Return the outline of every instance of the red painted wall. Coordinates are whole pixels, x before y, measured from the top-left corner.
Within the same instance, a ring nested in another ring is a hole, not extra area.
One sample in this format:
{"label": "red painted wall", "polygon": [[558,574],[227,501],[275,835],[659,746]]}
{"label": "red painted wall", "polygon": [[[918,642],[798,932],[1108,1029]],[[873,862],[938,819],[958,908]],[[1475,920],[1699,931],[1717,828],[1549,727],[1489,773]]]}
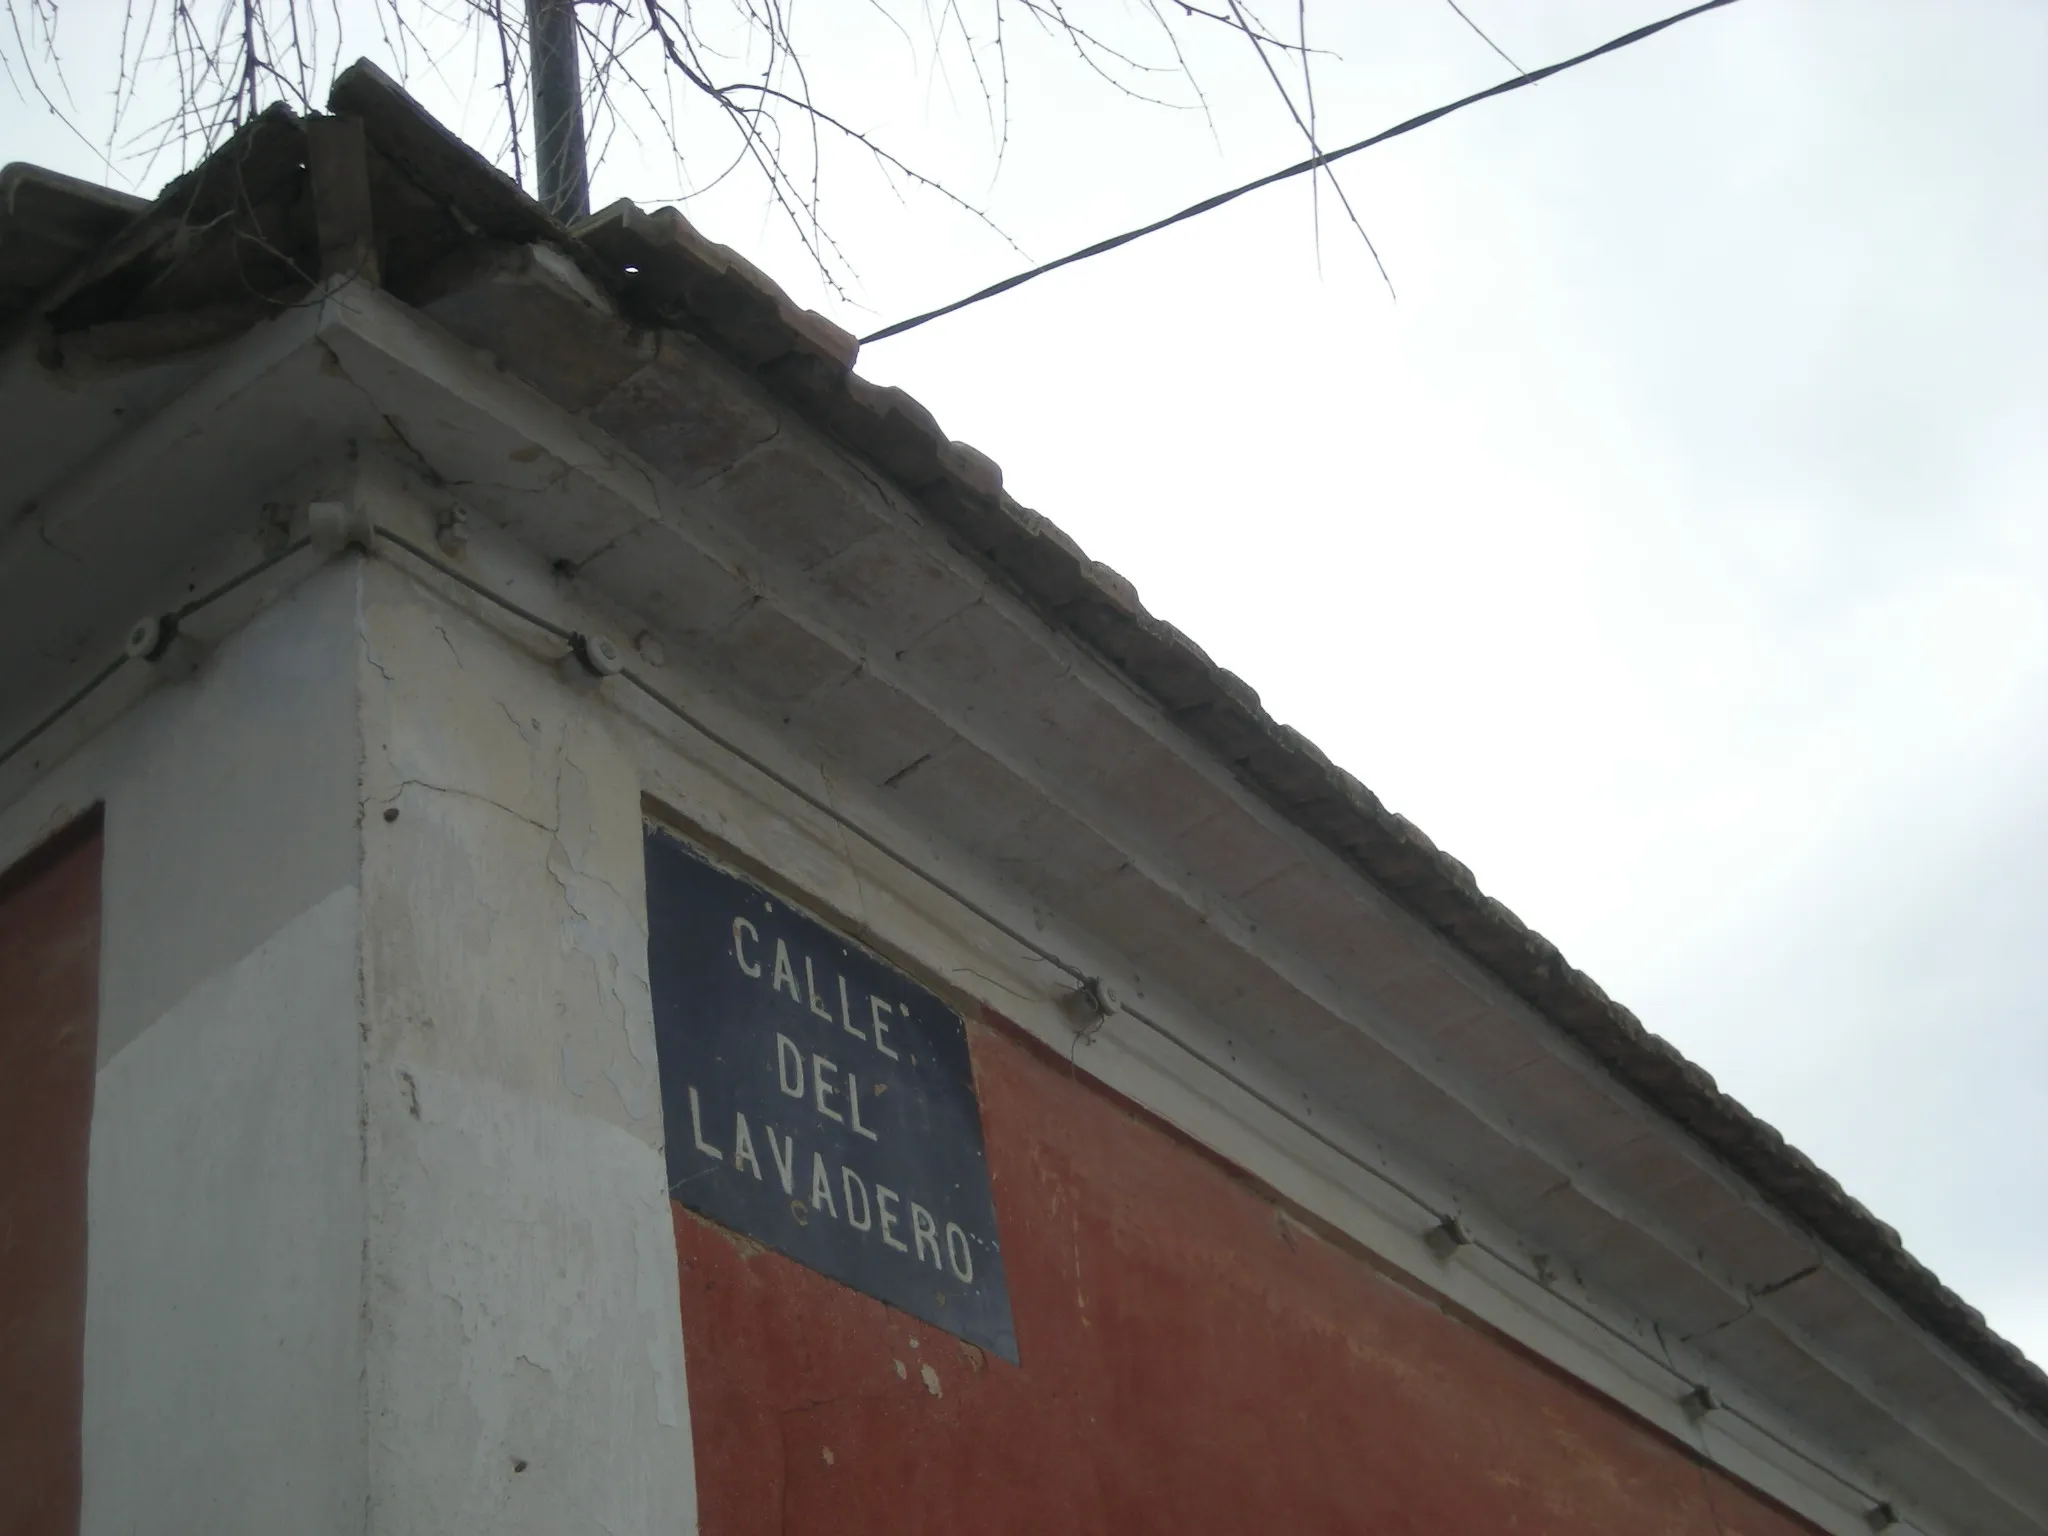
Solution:
{"label": "red painted wall", "polygon": [[996,1023],[969,1026],[1023,1363],[1015,1368],[674,1208],[704,1536],[888,1536],[1095,1532],[1359,1532],[1382,1536],[1793,1536],[1813,1529],[1687,1457],[1679,1447],[1484,1331],[1458,1320],[1282,1214],[1258,1189]]}
{"label": "red painted wall", "polygon": [[53,840],[0,877],[0,1536],[67,1536],[78,1529],[86,1244],[86,1180],[96,1049],[101,843],[96,815]]}

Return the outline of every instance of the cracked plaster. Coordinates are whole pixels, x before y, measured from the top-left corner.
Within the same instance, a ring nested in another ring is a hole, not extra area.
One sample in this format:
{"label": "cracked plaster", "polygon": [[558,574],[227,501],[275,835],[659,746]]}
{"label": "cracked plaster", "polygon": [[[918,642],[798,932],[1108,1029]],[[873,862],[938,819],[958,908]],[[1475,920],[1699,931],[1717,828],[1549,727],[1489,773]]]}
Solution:
{"label": "cracked plaster", "polygon": [[638,771],[551,647],[521,650],[382,561],[361,564],[365,1112],[369,1195],[371,1530],[442,1531],[693,1528],[694,1490],[646,952]]}
{"label": "cracked plaster", "polygon": [[[646,968],[637,779],[632,763],[553,669],[516,652],[459,612],[443,609],[388,567],[366,566],[363,628],[379,662],[366,673],[364,805],[400,814],[365,818],[365,889],[370,918],[373,1044],[396,1060],[441,1065],[454,1054],[515,1086],[604,1116],[658,1149],[658,1093]],[[614,1085],[609,1096],[589,1093],[594,1077]]]}

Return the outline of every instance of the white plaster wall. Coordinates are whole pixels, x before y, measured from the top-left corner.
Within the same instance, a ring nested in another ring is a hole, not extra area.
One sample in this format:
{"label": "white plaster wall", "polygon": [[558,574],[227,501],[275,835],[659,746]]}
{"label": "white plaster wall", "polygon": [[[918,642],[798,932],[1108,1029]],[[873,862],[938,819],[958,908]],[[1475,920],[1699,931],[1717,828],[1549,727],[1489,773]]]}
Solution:
{"label": "white plaster wall", "polygon": [[222,646],[193,680],[155,695],[122,733],[117,767],[106,786],[105,928],[99,1045],[102,1066],[195,986],[261,944],[280,925],[356,879],[358,856],[356,785],[361,754],[355,724],[354,564],[325,566]]}
{"label": "white plaster wall", "polygon": [[82,1530],[89,1533],[356,1531],[362,1524],[360,1019],[357,872],[356,569],[345,564],[319,569],[211,653],[187,681],[158,687],[0,812],[0,863],[98,801],[106,805],[98,1076],[89,1168]]}
{"label": "white plaster wall", "polygon": [[357,1532],[362,1525],[361,1274],[362,1211],[358,1122],[357,900],[346,886],[290,921],[250,954],[193,990],[100,1071],[92,1132],[82,1532],[89,1536],[161,1533]]}
{"label": "white plaster wall", "polygon": [[695,1531],[694,1479],[646,968],[638,773],[578,684],[438,602],[384,563],[347,556],[317,569],[212,652],[189,681],[158,686],[0,811],[0,864],[98,801],[106,806],[99,1074],[90,1172],[83,1531],[91,1533]]}
{"label": "white plaster wall", "polygon": [[638,775],[600,709],[545,656],[524,652],[380,562],[366,567],[363,597],[365,1106],[369,1293],[370,1529],[379,1533],[694,1531],[696,1523],[674,1243],[666,1189],[646,957]]}

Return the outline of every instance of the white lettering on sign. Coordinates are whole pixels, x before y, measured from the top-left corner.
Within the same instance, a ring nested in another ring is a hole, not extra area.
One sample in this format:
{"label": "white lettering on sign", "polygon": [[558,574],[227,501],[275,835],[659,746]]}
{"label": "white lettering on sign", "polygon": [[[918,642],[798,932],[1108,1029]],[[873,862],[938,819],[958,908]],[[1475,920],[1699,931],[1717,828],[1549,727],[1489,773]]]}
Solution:
{"label": "white lettering on sign", "polygon": [[719,1149],[706,1142],[703,1135],[701,1116],[701,1107],[697,1091],[693,1085],[688,1091],[688,1098],[690,1109],[694,1142],[697,1150],[707,1154],[716,1160],[723,1161],[723,1155]]}
{"label": "white lettering on sign", "polygon": [[916,1257],[921,1261],[928,1245],[934,1267],[944,1268],[939,1247],[937,1225],[930,1212],[921,1205],[913,1201],[910,1206]]}
{"label": "white lettering on sign", "polygon": [[[800,1101],[806,1098],[806,1077],[810,1083],[809,1100],[817,1113],[836,1124],[845,1124],[864,1139],[879,1143],[879,1134],[861,1118],[859,1077],[848,1072],[843,1088],[839,1081],[840,1068],[834,1061],[812,1052],[807,1065],[804,1052],[787,1036],[776,1033],[777,1084],[783,1094]],[[842,1097],[848,1107],[845,1113],[833,1107],[831,1100]]]}
{"label": "white lettering on sign", "polygon": [[669,1137],[664,1153],[674,1200],[863,1292],[1015,1359],[1015,1339],[986,1166],[966,1021],[935,992],[864,947],[691,850],[671,835],[650,827],[647,839],[650,980]]}
{"label": "white lettering on sign", "polygon": [[[822,1151],[812,1151],[808,1209],[844,1222],[856,1232],[878,1230],[883,1244],[970,1285],[975,1275],[972,1240],[958,1221],[941,1221],[926,1205],[882,1184],[869,1185],[852,1167],[840,1166],[836,1197],[831,1169]],[[797,1137],[765,1122],[759,1128],[767,1140],[776,1177],[786,1195],[796,1195]],[[734,1170],[750,1172],[758,1181],[764,1178],[752,1128],[743,1112],[735,1113],[732,1160]],[[715,1161],[724,1162],[725,1151],[704,1139],[699,1092],[693,1084],[687,1089],[696,1151]],[[835,1071],[831,1064],[814,1055],[811,1074],[814,1085],[820,1082],[819,1067]],[[782,1085],[794,1098],[804,1096],[800,1074],[793,1089],[786,1074]],[[911,1239],[908,1244],[898,1235],[907,1204]],[[856,1080],[848,1077],[848,1106],[858,1104]],[[802,1074],[803,1060],[790,1049],[796,1073]]]}
{"label": "white lettering on sign", "polygon": [[[755,957],[761,943],[757,927],[742,915],[732,919],[732,954],[739,971],[752,980],[768,975],[772,991],[787,992],[790,998],[818,1018],[829,1023],[836,1019],[827,997],[818,987],[813,957],[802,955],[803,982],[800,988],[795,964],[785,940],[776,938],[772,966],[767,968]],[[844,975],[834,975],[839,1005],[836,1017],[845,1033],[857,1039],[872,1042],[879,1053],[891,1060],[901,1060],[899,1052],[886,1042],[893,1016],[907,1014],[907,1006],[871,993],[868,1000],[868,1029],[864,1029],[854,1021],[851,990]]]}
{"label": "white lettering on sign", "polygon": [[776,1033],[776,1044],[779,1086],[784,1094],[800,1099],[804,1096],[804,1058],[800,1049],[784,1035]]}
{"label": "white lettering on sign", "polygon": [[732,927],[735,958],[742,972],[751,978],[759,978],[763,974],[759,963],[749,963],[743,945],[742,933],[750,940],[758,945],[759,935],[753,924],[743,917],[735,916]]}
{"label": "white lettering on sign", "polygon": [[[842,1192],[845,1199],[847,1224],[856,1230],[866,1232],[872,1229],[872,1218],[866,1185],[859,1175],[850,1168],[842,1167]],[[854,1214],[856,1192],[859,1197],[859,1217]]]}
{"label": "white lettering on sign", "polygon": [[814,1152],[813,1159],[811,1202],[814,1209],[822,1209],[836,1218],[838,1214],[834,1204],[830,1181],[822,1153]]}
{"label": "white lettering on sign", "polygon": [[744,1113],[736,1113],[733,1166],[737,1172],[750,1168],[757,1181],[762,1177],[761,1169]]}
{"label": "white lettering on sign", "polygon": [[832,1022],[834,1016],[819,995],[811,958],[805,955],[803,963],[808,994],[810,1012],[828,1023]]}
{"label": "white lettering on sign", "polygon": [[854,1132],[870,1141],[879,1141],[878,1134],[861,1123],[860,1115],[859,1080],[849,1072],[847,1080],[847,1099],[849,1107],[849,1123]]}
{"label": "white lettering on sign", "polygon": [[880,1238],[885,1245],[903,1252],[909,1252],[908,1247],[901,1239],[890,1235],[901,1219],[893,1210],[900,1197],[896,1191],[878,1183],[874,1186],[876,1210],[880,1226]]}
{"label": "white lettering on sign", "polygon": [[949,1221],[946,1226],[946,1248],[949,1264],[955,1277],[964,1284],[971,1283],[974,1275],[971,1246],[966,1233],[957,1223]]}
{"label": "white lettering on sign", "polygon": [[766,1126],[766,1130],[774,1162],[780,1182],[786,1195],[794,1195],[795,1140],[793,1135],[788,1136],[778,1145],[774,1126]]}
{"label": "white lettering on sign", "polygon": [[837,1090],[835,1085],[828,1084],[828,1076],[836,1076],[838,1069],[835,1063],[815,1053],[811,1059],[812,1063],[815,1107],[820,1114],[833,1121],[844,1124],[844,1117],[828,1105],[827,1100]]}

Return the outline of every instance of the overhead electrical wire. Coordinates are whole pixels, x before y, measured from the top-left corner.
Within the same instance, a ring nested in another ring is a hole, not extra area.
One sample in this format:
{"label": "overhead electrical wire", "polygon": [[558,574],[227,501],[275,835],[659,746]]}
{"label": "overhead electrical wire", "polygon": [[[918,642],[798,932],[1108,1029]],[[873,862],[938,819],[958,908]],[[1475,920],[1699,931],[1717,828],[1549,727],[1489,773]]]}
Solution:
{"label": "overhead electrical wire", "polygon": [[131,659],[127,651],[117,654],[61,702],[42,716],[0,754],[0,767],[4,765],[29,746],[92,694]]}
{"label": "overhead electrical wire", "polygon": [[0,768],[10,762],[132,661],[145,662],[159,660],[179,632],[181,623],[308,547],[310,541],[302,536],[176,609],[142,620],[131,633],[129,643],[69,696],[34,723],[0,753]]}
{"label": "overhead electrical wire", "polygon": [[1634,30],[1580,54],[1525,73],[1416,116],[1358,142],[1317,155],[1204,200],[1151,223],[1101,241],[998,282],[951,303],[895,323],[859,339],[862,346],[887,339],[1006,292],[1056,270],[1108,252],[1215,209],[1255,191],[1319,169],[1341,159],[1413,131],[1480,102],[1513,92],[1640,42],[1689,19],[1734,4],[1737,0],[1709,0]]}

